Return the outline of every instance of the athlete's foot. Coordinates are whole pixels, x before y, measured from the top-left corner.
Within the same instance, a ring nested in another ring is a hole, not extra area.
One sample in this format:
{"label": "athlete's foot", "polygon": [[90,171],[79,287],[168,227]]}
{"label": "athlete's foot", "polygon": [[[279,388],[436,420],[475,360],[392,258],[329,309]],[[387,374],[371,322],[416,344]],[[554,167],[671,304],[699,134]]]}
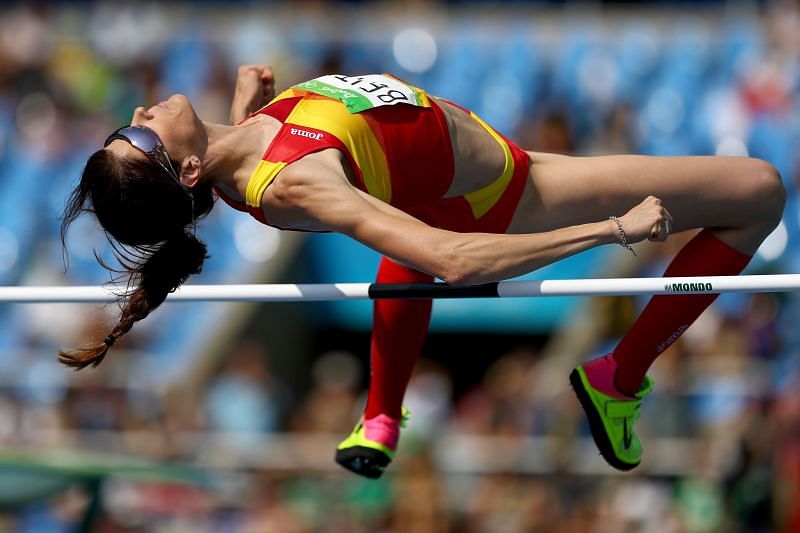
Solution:
{"label": "athlete's foot", "polygon": [[625,471],[633,469],[641,462],[642,448],[639,439],[633,432],[633,426],[639,417],[639,408],[644,397],[651,392],[654,382],[652,378],[646,376],[639,390],[633,397],[620,392],[613,383],[618,365],[612,356],[612,353],[576,367],[570,375],[570,381],[589,420],[592,436],[602,455],[609,464],[617,469]]}
{"label": "athlete's foot", "polygon": [[405,423],[411,414],[403,407],[400,421],[382,414],[370,419],[361,419],[348,437],[338,445],[335,458],[336,462],[345,468],[360,475],[374,479],[380,477],[393,458],[396,451],[401,427],[405,427]]}

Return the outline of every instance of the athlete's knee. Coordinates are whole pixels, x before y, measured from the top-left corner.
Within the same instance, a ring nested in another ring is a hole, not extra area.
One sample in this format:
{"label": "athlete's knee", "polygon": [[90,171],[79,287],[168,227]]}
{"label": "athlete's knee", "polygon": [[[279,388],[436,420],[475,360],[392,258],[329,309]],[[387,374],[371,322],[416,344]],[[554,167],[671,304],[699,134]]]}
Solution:
{"label": "athlete's knee", "polygon": [[787,197],[780,173],[775,166],[766,161],[752,158],[748,162],[750,168],[748,179],[752,187],[751,191],[754,211],[764,223],[774,228],[781,220]]}

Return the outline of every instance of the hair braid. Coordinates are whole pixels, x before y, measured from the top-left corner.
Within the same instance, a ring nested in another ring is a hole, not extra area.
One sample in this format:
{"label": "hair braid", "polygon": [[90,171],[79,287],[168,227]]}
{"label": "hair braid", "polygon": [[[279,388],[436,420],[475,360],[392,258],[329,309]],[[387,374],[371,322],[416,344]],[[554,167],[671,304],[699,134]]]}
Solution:
{"label": "hair braid", "polygon": [[96,346],[72,351],[59,351],[59,360],[64,364],[77,370],[90,366],[97,366],[103,359],[114,342],[128,332],[135,322],[143,319],[164,301],[169,293],[174,292],[190,275],[199,273],[207,256],[206,246],[194,236],[182,231],[167,240],[138,268],[132,273],[132,279],[138,278],[138,286],[126,297],[121,316],[117,324],[102,343]]}

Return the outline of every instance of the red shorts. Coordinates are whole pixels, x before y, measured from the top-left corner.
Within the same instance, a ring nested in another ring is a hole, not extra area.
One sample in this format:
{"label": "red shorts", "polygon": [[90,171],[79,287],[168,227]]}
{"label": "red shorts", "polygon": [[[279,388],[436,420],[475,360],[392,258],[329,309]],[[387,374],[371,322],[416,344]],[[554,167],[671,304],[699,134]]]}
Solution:
{"label": "red shorts", "polygon": [[[489,132],[502,147],[506,156],[506,164],[503,174],[487,187],[464,196],[449,198],[441,198],[405,208],[408,213],[433,226],[453,231],[466,232],[505,233],[512,219],[524,190],[529,175],[530,161],[528,154],[509,139],[497,132],[473,113],[455,104],[451,104],[467,113]],[[432,100],[432,105],[438,113],[442,112]]]}

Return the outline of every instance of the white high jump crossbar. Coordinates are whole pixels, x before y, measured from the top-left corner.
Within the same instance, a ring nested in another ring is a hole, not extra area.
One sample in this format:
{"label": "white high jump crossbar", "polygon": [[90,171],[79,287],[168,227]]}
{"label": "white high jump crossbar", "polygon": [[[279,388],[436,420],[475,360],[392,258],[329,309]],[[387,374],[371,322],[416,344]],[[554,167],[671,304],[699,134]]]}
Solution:
{"label": "white high jump crossbar", "polygon": [[[513,280],[466,286],[453,286],[441,283],[383,284],[361,283],[312,284],[186,285],[168,296],[167,302],[189,301],[309,302],[374,299],[421,299],[538,297],[545,296],[652,295],[705,294],[739,292],[788,292],[800,290],[800,274],[649,278],[575,279],[557,280]],[[0,286],[0,302],[11,303],[108,303],[117,297],[112,289],[100,286]]]}

